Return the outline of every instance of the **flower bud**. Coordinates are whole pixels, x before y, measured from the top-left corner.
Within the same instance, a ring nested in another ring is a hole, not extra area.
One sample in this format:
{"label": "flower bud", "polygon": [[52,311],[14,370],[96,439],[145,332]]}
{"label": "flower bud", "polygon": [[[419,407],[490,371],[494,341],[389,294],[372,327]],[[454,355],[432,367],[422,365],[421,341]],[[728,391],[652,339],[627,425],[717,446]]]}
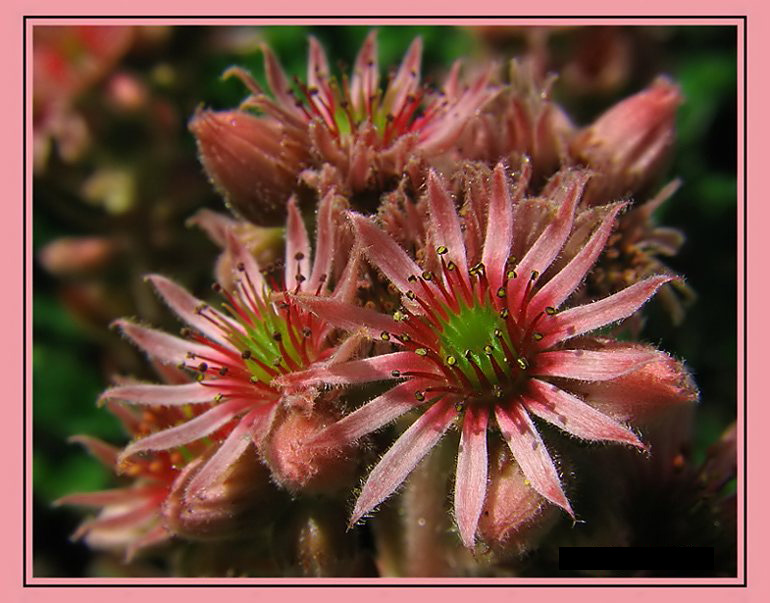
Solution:
{"label": "flower bud", "polygon": [[332,494],[351,485],[355,478],[357,462],[349,445],[337,447],[326,444],[320,447],[306,442],[328,425],[334,423],[334,416],[314,410],[309,413],[303,409],[293,409],[287,411],[276,419],[272,430],[263,446],[263,454],[277,483],[292,492],[302,491],[308,493]]}
{"label": "flower bud", "polygon": [[655,177],[664,163],[674,139],[674,125],[676,110],[682,101],[680,90],[672,81],[664,77],[659,77],[647,89],[616,104],[575,137],[570,145],[572,157],[599,172],[592,180],[585,197],[585,202],[591,204],[602,204],[639,191]]}
{"label": "flower bud", "polygon": [[272,515],[266,507],[282,498],[270,482],[268,470],[260,461],[253,448],[248,448],[234,464],[216,482],[193,496],[187,490],[189,484],[213,454],[215,447],[202,456],[190,462],[176,480],[164,505],[163,514],[167,527],[175,533],[185,538],[200,540],[217,540],[232,539],[250,535],[265,527],[267,521]]}
{"label": "flower bud", "polygon": [[210,179],[224,197],[231,210],[257,225],[281,225],[286,217],[286,203],[298,184],[298,174],[309,159],[307,149],[292,142],[285,132],[286,126],[271,118],[257,117],[239,110],[218,112],[198,110],[190,122],[189,127],[197,141],[201,161]]}
{"label": "flower bud", "polygon": [[478,527],[478,533],[489,546],[498,554],[521,554],[535,545],[539,538],[559,516],[559,508],[550,504],[529,485],[518,464],[510,458],[510,454],[500,442],[490,451],[489,480],[487,492]]}

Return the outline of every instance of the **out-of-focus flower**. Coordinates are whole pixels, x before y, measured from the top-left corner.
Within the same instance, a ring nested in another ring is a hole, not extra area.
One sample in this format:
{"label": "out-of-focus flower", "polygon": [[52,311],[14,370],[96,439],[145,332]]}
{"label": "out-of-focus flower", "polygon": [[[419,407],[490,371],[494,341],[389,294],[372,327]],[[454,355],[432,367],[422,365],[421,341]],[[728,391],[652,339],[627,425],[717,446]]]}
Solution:
{"label": "out-of-focus flower", "polygon": [[[310,242],[294,199],[289,202],[284,283],[280,284],[262,275],[253,257],[231,232],[228,237],[229,252],[234,260],[235,286],[229,291],[217,283],[214,288],[225,298],[224,313],[202,302],[168,279],[157,275],[148,277],[168,306],[189,325],[181,339],[125,320],[117,322],[124,334],[159,363],[183,368],[196,374],[194,379],[175,385],[136,384],[120,385],[104,391],[103,398],[149,407],[161,406],[193,409],[192,414],[177,424],[154,432],[131,443],[121,453],[119,461],[128,461],[147,452],[169,450],[208,438],[217,442],[217,450],[196,471],[186,488],[186,495],[194,497],[216,486],[228,470],[252,444],[260,451],[270,446],[272,432],[279,428],[283,406],[301,408],[313,413],[314,390],[287,396],[282,388],[273,384],[276,378],[322,363],[332,362],[339,350],[330,336],[335,326],[317,318],[294,302],[288,293],[310,292],[317,295],[332,293],[341,300],[350,295],[350,277],[342,276],[329,290],[327,278],[332,268],[334,250],[333,194],[328,194],[321,203],[314,261],[311,265]],[[320,465],[339,467],[339,451],[313,457]],[[282,483],[282,475],[273,468],[275,478]],[[355,275],[354,261],[346,274]]]}
{"label": "out-of-focus flower", "polygon": [[[421,416],[404,432],[371,472],[353,509],[351,524],[357,521],[392,493],[449,428],[456,424],[461,433],[455,483],[455,517],[463,543],[472,549],[487,490],[487,432],[500,433],[528,482],[539,495],[573,515],[555,465],[532,420],[531,414],[580,439],[618,442],[645,449],[637,435],[613,417],[612,400],[606,400],[604,413],[594,408],[592,399],[573,394],[574,383],[607,383],[636,373],[649,363],[672,360],[672,380],[687,379],[686,370],[663,353],[647,346],[585,336],[590,332],[631,315],[672,277],[655,275],[595,303],[559,310],[593,265],[606,242],[621,205],[613,206],[591,237],[564,268],[546,282],[539,281],[566,242],[572,228],[575,209],[589,177],[582,172],[567,173],[555,194],[558,211],[519,260],[511,257],[514,208],[503,164],[498,165],[493,175],[481,261],[474,265],[468,262],[469,250],[457,210],[435,172],[428,177],[429,228],[435,247],[429,258],[436,271],[417,265],[391,238],[360,214],[350,216],[367,257],[403,295],[403,305],[391,317],[329,299],[300,295],[295,298],[305,307],[342,327],[364,324],[380,332],[380,338],[401,347],[400,351],[328,367],[318,366],[280,378],[278,383],[303,388],[313,384],[344,385],[391,379],[403,380],[387,392],[372,400],[317,436],[312,444],[335,446],[375,431],[401,415],[425,406]],[[692,401],[697,394],[690,389],[665,400],[668,405]],[[633,412],[634,398],[628,396],[631,386],[613,400]],[[497,430],[490,421],[490,414],[495,416]]]}
{"label": "out-of-focus flower", "polygon": [[246,218],[262,225],[281,219],[287,195],[297,189],[300,173],[304,167],[303,180],[323,193],[332,184],[344,193],[355,194],[370,188],[381,189],[385,183],[398,180],[407,164],[417,155],[428,157],[443,153],[457,140],[470,117],[497,92],[489,84],[491,68],[485,70],[467,87],[462,86],[459,75],[460,63],[455,63],[440,93],[430,93],[420,83],[421,42],[419,38],[413,42],[395,75],[384,90],[380,88],[375,31],[367,37],[357,57],[351,77],[340,82],[331,75],[325,53],[317,40],[310,37],[307,82],[295,81],[295,91],[273,52],[264,45],[265,68],[271,96],[266,94],[248,73],[236,67],[227,73],[240,77],[253,94],[241,108],[255,108],[265,114],[259,118],[240,111],[223,112],[199,111],[190,124],[197,139],[203,164],[232,207]]}
{"label": "out-of-focus flower", "polygon": [[[90,453],[111,470],[134,480],[131,486],[102,491],[72,494],[59,499],[56,504],[102,508],[98,517],[86,520],[73,535],[73,539],[83,538],[92,548],[123,551],[128,562],[141,549],[164,542],[172,536],[162,519],[162,510],[173,484],[185,462],[183,454],[180,450],[170,450],[154,451],[142,458],[119,464],[119,449],[100,440],[87,436],[74,436],[71,441],[80,443],[86,447]],[[178,408],[154,408],[135,413],[116,404],[110,404],[110,408],[131,435],[139,437],[157,429],[164,429],[180,420],[182,413]],[[185,450],[185,454],[191,454],[191,450]]]}
{"label": "out-of-focus flower", "polygon": [[574,160],[595,170],[596,174],[588,188],[583,202],[590,205],[602,205],[636,193],[653,181],[664,164],[674,140],[674,125],[676,110],[683,100],[679,88],[667,77],[659,77],[646,89],[617,103],[574,137],[570,145],[571,154]]}
{"label": "out-of-focus flower", "polygon": [[86,273],[102,268],[111,260],[115,253],[117,245],[113,240],[103,237],[90,236],[92,237],[63,237],[55,240],[48,244],[39,251],[39,261],[45,269],[54,275],[63,276]]}
{"label": "out-of-focus flower", "polygon": [[86,123],[73,107],[73,103],[79,95],[105,75],[113,64],[127,51],[133,38],[133,28],[121,26],[36,26],[33,31],[33,91],[34,153],[36,170],[41,170],[46,164],[52,140],[56,141],[60,156],[67,161],[73,161],[79,157],[88,144],[90,137]]}

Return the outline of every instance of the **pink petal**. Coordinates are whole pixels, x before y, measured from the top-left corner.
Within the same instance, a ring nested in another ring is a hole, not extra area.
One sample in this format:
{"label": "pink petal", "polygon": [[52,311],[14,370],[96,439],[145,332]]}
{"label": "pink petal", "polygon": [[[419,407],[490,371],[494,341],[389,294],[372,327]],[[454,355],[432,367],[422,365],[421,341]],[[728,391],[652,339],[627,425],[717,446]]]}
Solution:
{"label": "pink petal", "polygon": [[444,245],[448,248],[447,257],[455,263],[463,276],[468,270],[466,256],[465,245],[460,223],[454,203],[447,193],[443,185],[432,168],[428,176],[428,190],[429,216],[434,243],[438,246]]}
{"label": "pink petal", "polygon": [[288,215],[286,237],[285,280],[286,290],[293,290],[303,281],[297,277],[300,273],[306,280],[310,275],[310,246],[307,232],[301,215],[297,207],[296,199],[293,195],[288,202]]}
{"label": "pink petal", "polygon": [[126,459],[136,453],[155,450],[166,450],[180,446],[201,438],[214,432],[223,426],[239,413],[255,403],[254,401],[232,400],[219,405],[184,423],[149,435],[132,443],[124,449],[118,460],[119,465]]}
{"label": "pink petal", "polygon": [[251,438],[250,434],[254,420],[261,414],[265,413],[265,409],[259,408],[248,413],[231,432],[213,455],[200,469],[187,486],[186,493],[192,497],[202,493],[208,487],[218,479],[222,478],[234,462],[238,460],[251,443]]}
{"label": "pink petal", "polygon": [[315,366],[307,370],[290,373],[274,380],[275,384],[282,387],[304,387],[321,384],[330,386],[354,384],[393,379],[399,377],[392,372],[420,371],[435,372],[435,364],[411,351],[402,351],[338,364]]}
{"label": "pink petal", "polygon": [[491,289],[495,292],[502,284],[506,261],[510,255],[513,229],[513,217],[512,204],[503,163],[498,163],[493,173],[492,193],[488,210],[488,218],[482,260],[489,279]]}
{"label": "pink petal", "polygon": [[640,367],[644,364],[655,359],[655,354],[651,350],[641,347],[632,347],[622,344],[603,350],[563,350],[544,352],[537,355],[535,365],[530,373],[539,376],[561,377],[586,381],[601,381],[614,379]]}
{"label": "pink petal", "polygon": [[132,404],[162,406],[183,406],[189,404],[199,404],[213,402],[218,393],[216,388],[205,386],[197,382],[180,385],[136,384],[116,386],[108,389],[102,394],[101,399],[109,399],[122,400]]}
{"label": "pink petal", "polygon": [[116,464],[119,452],[118,448],[93,437],[84,435],[71,436],[68,440],[69,443],[77,443],[83,445],[89,453],[104,465],[110,469],[114,469]]}
{"label": "pink petal", "polygon": [[539,434],[530,418],[520,403],[514,401],[504,408],[500,405],[495,407],[497,421],[504,438],[507,442],[516,461],[533,488],[544,497],[561,508],[574,517],[571,507],[562,489],[556,469],[550,456]]}
{"label": "pink petal", "polygon": [[391,237],[378,228],[368,219],[356,213],[351,213],[350,217],[353,223],[354,227],[368,257],[400,291],[405,292],[412,289],[412,284],[408,281],[408,277],[420,275],[423,271]]}
{"label": "pink petal", "polygon": [[527,284],[533,274],[541,275],[551,264],[564,245],[572,227],[575,208],[581,196],[589,177],[587,173],[571,174],[571,182],[557,214],[544,230],[516,267],[518,278],[510,280],[508,286],[509,307],[516,308],[521,305]]}
{"label": "pink petal", "polygon": [[487,489],[487,472],[488,468],[487,449],[487,431],[488,409],[470,404],[466,408],[457,463],[455,484],[454,507],[456,520],[463,543],[469,550],[474,548],[475,534]]}
{"label": "pink petal", "polygon": [[296,295],[291,298],[296,300],[300,305],[317,315],[326,322],[338,327],[352,331],[364,330],[374,337],[379,338],[384,331],[395,336],[404,332],[404,326],[390,316],[365,308],[348,303],[341,302],[333,298],[304,295]]}
{"label": "pink petal", "polygon": [[139,488],[131,487],[67,495],[53,502],[55,506],[68,505],[73,505],[95,507],[101,507],[111,505],[121,505],[146,499],[151,490],[146,488]]}
{"label": "pink petal", "polygon": [[649,278],[634,284],[619,292],[598,301],[564,311],[543,321],[543,327],[546,331],[544,338],[541,342],[542,349],[551,347],[557,343],[578,335],[588,332],[631,315],[655,293],[660,286],[672,280],[672,276],[663,275]]}
{"label": "pink petal", "polygon": [[248,279],[260,295],[265,284],[264,278],[254,257],[237,237],[233,231],[228,231],[226,238],[227,249],[232,258],[233,274],[236,281],[243,281],[242,286],[247,287]]}
{"label": "pink petal", "polygon": [[645,364],[639,369],[611,381],[588,383],[575,383],[570,387],[602,412],[609,414],[617,419],[638,421],[643,420],[652,413],[658,414],[663,408],[697,401],[699,395],[697,388],[687,370],[681,363],[664,353],[650,349],[655,355],[654,360]]}
{"label": "pink petal", "polygon": [[159,275],[150,275],[145,278],[151,282],[168,306],[181,318],[188,324],[211,339],[231,347],[226,341],[221,331],[208,320],[196,312],[201,307],[208,307],[208,310],[227,322],[226,318],[203,302],[190,294],[185,290],[168,279]]}
{"label": "pink petal", "polygon": [[184,363],[188,357],[188,353],[207,355],[211,355],[212,349],[203,345],[176,337],[161,331],[140,326],[125,319],[120,319],[113,323],[125,335],[152,358],[166,364],[180,365]]}
{"label": "pink petal", "polygon": [[140,525],[145,522],[158,512],[158,504],[156,500],[151,500],[144,504],[122,513],[89,520],[80,525],[76,531],[72,536],[72,540],[77,540],[92,530],[110,530],[123,529]]}
{"label": "pink petal", "polygon": [[225,247],[228,231],[238,223],[236,221],[224,214],[207,209],[201,209],[185,221],[187,226],[195,225],[202,229],[214,243],[221,247]]}
{"label": "pink petal", "polygon": [[446,398],[437,402],[406,430],[382,458],[370,474],[355,505],[349,524],[353,525],[363,516],[379,504],[397,488],[425,455],[432,449],[452,423],[453,419],[458,415],[452,401]]}
{"label": "pink petal", "polygon": [[402,109],[407,97],[415,94],[419,87],[422,47],[422,39],[417,36],[412,42],[394,78],[389,85],[383,101],[383,110],[397,116]]}
{"label": "pink petal", "polygon": [[[377,51],[376,30],[372,30],[368,35],[356,59],[350,86],[353,108],[358,113],[364,112],[365,107],[371,107],[370,97],[377,93],[379,74],[377,62]],[[371,113],[368,109],[365,114],[369,115]]]}
{"label": "pink petal", "polygon": [[276,100],[279,101],[283,109],[295,115],[301,115],[301,113],[295,106],[295,100],[289,92],[291,88],[285,73],[280,63],[269,47],[263,44],[262,49],[264,60],[264,66],[268,84]]}
{"label": "pink petal", "polygon": [[534,295],[527,308],[527,316],[533,319],[549,306],[558,308],[577,287],[594,264],[603,249],[610,234],[618,213],[626,204],[617,204],[611,210],[583,248],[547,283]]}
{"label": "pink petal", "polygon": [[332,261],[334,254],[334,228],[332,211],[336,195],[334,190],[330,190],[319,203],[317,215],[316,238],[316,246],[312,271],[305,290],[311,293],[315,292],[321,282],[322,275],[328,277],[331,271]]}
{"label": "pink petal", "polygon": [[590,440],[606,440],[629,444],[644,449],[645,445],[627,428],[570,394],[553,385],[532,378],[530,382],[530,391],[531,397],[524,397],[524,404],[529,411],[544,420],[575,436]]}
{"label": "pink petal", "polygon": [[357,292],[359,273],[363,254],[360,241],[356,240],[353,248],[348,256],[345,268],[337,283],[335,284],[333,292],[333,298],[338,301],[343,302],[352,303]]}
{"label": "pink petal", "polygon": [[307,81],[310,88],[314,87],[320,89],[322,84],[329,76],[329,67],[326,55],[322,46],[314,36],[309,36],[309,51],[308,62]]}
{"label": "pink petal", "polygon": [[357,440],[367,434],[377,430],[420,404],[415,396],[415,392],[427,387],[431,382],[418,379],[413,379],[395,386],[386,392],[322,431],[309,442],[314,445],[334,447],[342,447]]}

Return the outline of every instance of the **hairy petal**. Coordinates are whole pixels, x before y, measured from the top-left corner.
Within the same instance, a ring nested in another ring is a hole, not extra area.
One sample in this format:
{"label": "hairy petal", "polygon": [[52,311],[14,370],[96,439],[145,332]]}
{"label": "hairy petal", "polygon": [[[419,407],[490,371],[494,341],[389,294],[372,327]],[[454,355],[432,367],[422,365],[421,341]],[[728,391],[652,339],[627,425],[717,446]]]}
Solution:
{"label": "hairy petal", "polygon": [[125,335],[152,358],[166,364],[179,365],[185,363],[188,353],[199,354],[210,354],[210,348],[204,345],[182,339],[161,331],[141,326],[124,319],[114,321],[113,325],[118,327],[121,331]]}
{"label": "hairy petal", "polygon": [[654,294],[660,286],[672,280],[672,276],[662,275],[648,278],[634,284],[619,292],[598,301],[564,311],[550,318],[548,324],[546,333],[541,343],[542,348],[548,348],[560,342],[630,316]]}
{"label": "hairy petal", "polygon": [[165,450],[180,446],[208,435],[219,429],[254,402],[242,400],[232,400],[219,405],[184,423],[149,435],[132,443],[124,449],[118,460],[118,464],[129,457],[139,452],[154,450]]}
{"label": "hairy petal", "polygon": [[418,275],[422,273],[421,269],[392,238],[373,224],[370,220],[359,214],[351,213],[350,216],[358,236],[364,248],[364,252],[373,264],[382,271],[389,280],[404,293],[413,287],[407,278],[411,275]]}
{"label": "hairy petal", "polygon": [[145,488],[127,487],[129,488],[119,488],[107,490],[73,494],[62,497],[53,502],[55,506],[66,505],[73,505],[93,507],[103,507],[109,505],[121,505],[146,499],[151,489]]}
{"label": "hairy petal", "polygon": [[533,318],[540,314],[548,305],[557,309],[577,287],[594,264],[602,251],[611,232],[618,213],[626,204],[617,204],[610,211],[585,245],[565,266],[534,295],[527,308],[527,316]]}
{"label": "hairy petal", "polygon": [[285,284],[287,290],[293,290],[299,285],[301,289],[302,279],[298,278],[300,274],[306,279],[310,276],[310,245],[308,235],[301,215],[297,206],[296,198],[292,196],[288,203],[288,214],[286,236]]}
{"label": "hairy petal", "polygon": [[101,395],[101,399],[111,399],[122,400],[134,404],[160,406],[183,406],[189,404],[199,404],[213,402],[217,394],[217,389],[196,382],[178,385],[139,384],[122,385],[110,388]]}
{"label": "hairy petal", "polygon": [[533,488],[546,499],[561,507],[569,514],[574,517],[571,507],[562,489],[556,469],[550,456],[539,434],[527,413],[516,399],[506,407],[498,405],[495,409],[497,421],[501,431],[516,461]]}
{"label": "hairy petal", "polygon": [[231,432],[213,455],[197,473],[187,486],[186,493],[192,497],[201,493],[216,480],[224,475],[232,464],[236,462],[252,442],[251,437],[252,424],[258,416],[267,412],[262,408],[257,408],[248,413]]}
{"label": "hairy petal", "polygon": [[323,430],[309,442],[314,445],[336,447],[341,447],[379,429],[420,404],[415,398],[415,392],[428,386],[431,382],[418,379],[413,379],[397,385],[342,419]]}
{"label": "hairy petal", "polygon": [[350,522],[351,526],[386,498],[398,487],[419,462],[437,443],[451,424],[457,413],[453,403],[446,398],[437,402],[405,431],[382,458],[370,474],[355,505]]}
{"label": "hairy petal", "polygon": [[603,440],[624,443],[645,449],[645,446],[634,433],[614,420],[598,411],[574,396],[553,385],[532,378],[530,382],[530,396],[524,398],[524,404],[530,412],[569,433],[581,438],[591,440]]}
{"label": "hairy petal", "polygon": [[226,239],[227,248],[232,258],[233,272],[235,279],[239,280],[245,278],[250,281],[254,288],[259,292],[265,284],[264,278],[254,257],[242,243],[238,239],[232,231],[228,231]]}
{"label": "hairy petal", "polygon": [[460,271],[464,275],[468,269],[463,235],[454,202],[449,196],[434,170],[430,170],[428,177],[428,189],[429,217],[432,230],[433,240],[437,245],[443,245],[448,248],[447,257],[457,265]]}
{"label": "hairy petal", "polygon": [[146,278],[151,282],[168,306],[181,318],[188,324],[211,339],[223,344],[230,349],[234,349],[226,340],[220,330],[208,320],[199,314],[197,310],[204,306],[208,307],[208,311],[213,313],[224,322],[228,322],[224,316],[165,277],[158,275],[150,275]]}
{"label": "hairy petal", "polygon": [[463,543],[468,549],[473,549],[476,530],[481,513],[486,492],[488,464],[487,453],[487,434],[488,412],[486,408],[469,405],[465,412],[456,472],[454,506],[456,520]]}
{"label": "hairy petal", "polygon": [[360,112],[371,105],[369,98],[377,92],[379,73],[377,62],[377,49],[376,30],[372,30],[368,35],[357,56],[351,81],[350,88],[353,106],[356,112]]}
{"label": "hairy petal", "polygon": [[402,108],[407,97],[416,93],[419,87],[422,47],[422,40],[418,36],[412,42],[394,78],[388,86],[383,102],[383,109],[394,115],[398,115]]}
{"label": "hairy petal", "polygon": [[283,387],[304,387],[321,384],[332,385],[344,385],[393,379],[398,377],[393,371],[401,372],[416,371],[435,372],[435,364],[410,351],[403,351],[326,366],[314,366],[307,370],[290,373],[275,380],[276,384]]}
{"label": "hairy petal", "polygon": [[602,381],[614,379],[640,367],[644,364],[655,359],[655,352],[649,348],[623,345],[619,344],[600,351],[590,350],[563,350],[544,352],[537,355],[535,365],[532,370],[532,374],[539,376],[560,377],[585,381]]}
{"label": "hairy petal", "polygon": [[511,307],[517,307],[521,304],[526,288],[526,284],[534,273],[541,274],[548,268],[564,245],[572,227],[575,208],[582,195],[584,189],[589,177],[587,173],[570,174],[569,183],[565,192],[565,197],[555,217],[543,231],[521,260],[516,267],[518,278],[509,280],[508,289],[509,303]]}
{"label": "hairy petal", "polygon": [[85,447],[88,452],[105,466],[111,470],[115,468],[119,452],[118,448],[97,438],[85,435],[78,435],[68,438],[68,443],[78,443]]}
{"label": "hairy petal", "polygon": [[405,328],[399,323],[395,321],[392,317],[375,311],[339,301],[334,298],[305,295],[296,295],[291,297],[302,306],[320,317],[329,324],[352,331],[364,329],[373,337],[378,337],[384,332],[395,334],[401,334]]}
{"label": "hairy petal", "polygon": [[332,212],[335,195],[333,190],[326,194],[319,204],[317,213],[318,217],[317,224],[316,246],[311,275],[305,289],[311,293],[315,291],[321,282],[322,277],[328,277],[330,273],[334,254],[334,245],[335,241]]}
{"label": "hairy petal", "polygon": [[492,185],[492,193],[488,213],[487,225],[482,260],[488,274],[491,290],[496,290],[502,285],[506,259],[510,256],[513,228],[513,208],[505,173],[504,165],[500,162],[494,170]]}

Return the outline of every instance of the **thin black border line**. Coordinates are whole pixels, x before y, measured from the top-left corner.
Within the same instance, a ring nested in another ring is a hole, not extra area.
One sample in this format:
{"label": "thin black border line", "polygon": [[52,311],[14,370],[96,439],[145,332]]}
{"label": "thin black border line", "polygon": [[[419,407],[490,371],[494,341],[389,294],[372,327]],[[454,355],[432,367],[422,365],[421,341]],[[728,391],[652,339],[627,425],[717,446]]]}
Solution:
{"label": "thin black border line", "polygon": [[[313,15],[297,16],[211,16],[199,15],[183,17],[168,15],[139,16],[135,15],[101,16],[73,15],[22,15],[22,55],[23,117],[22,140],[23,191],[22,258],[23,273],[22,278],[23,379],[22,384],[23,399],[22,434],[23,447],[22,462],[23,505],[22,510],[22,588],[29,588],[245,588],[427,588],[587,588],[748,588],[748,419],[748,294],[748,94],[748,15],[674,16],[670,15],[618,16],[554,16],[454,15],[443,17],[421,15],[417,16],[317,16]],[[426,584],[380,583],[372,584],[304,583],[276,584],[148,584],[120,583],[90,584],[36,584],[27,582],[27,432],[27,293],[26,289],[27,275],[27,78],[27,20],[54,19],[68,20],[87,19],[120,20],[124,19],[181,20],[239,19],[291,20],[306,19],[335,20],[395,19],[445,19],[449,21],[463,19],[565,19],[598,20],[626,19],[653,20],[669,19],[673,20],[696,19],[710,20],[733,19],[743,22],[743,218],[743,365],[744,461],[743,582],[736,584],[607,584],[502,584],[496,583]]]}

